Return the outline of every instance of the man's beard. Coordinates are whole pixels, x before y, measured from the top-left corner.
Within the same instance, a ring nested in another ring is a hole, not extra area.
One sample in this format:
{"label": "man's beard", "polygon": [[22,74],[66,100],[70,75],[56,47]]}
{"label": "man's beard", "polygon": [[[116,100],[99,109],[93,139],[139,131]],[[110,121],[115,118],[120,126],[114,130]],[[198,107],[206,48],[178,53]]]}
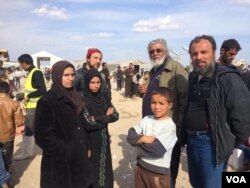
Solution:
{"label": "man's beard", "polygon": [[163,56],[162,58],[154,60],[151,58],[151,61],[153,68],[157,69],[164,61],[166,57],[167,56]]}
{"label": "man's beard", "polygon": [[194,70],[200,75],[206,75],[204,74],[208,73],[213,70],[214,66],[214,64],[216,63],[212,62],[210,64],[203,68],[197,69],[199,68],[194,67]]}
{"label": "man's beard", "polygon": [[233,61],[233,59],[228,58],[224,55],[222,55],[221,58],[223,65],[228,65],[232,63]]}
{"label": "man's beard", "polygon": [[93,66],[89,61],[88,64],[88,68],[90,69],[94,69],[98,70],[100,66],[98,67],[97,68],[94,64]]}

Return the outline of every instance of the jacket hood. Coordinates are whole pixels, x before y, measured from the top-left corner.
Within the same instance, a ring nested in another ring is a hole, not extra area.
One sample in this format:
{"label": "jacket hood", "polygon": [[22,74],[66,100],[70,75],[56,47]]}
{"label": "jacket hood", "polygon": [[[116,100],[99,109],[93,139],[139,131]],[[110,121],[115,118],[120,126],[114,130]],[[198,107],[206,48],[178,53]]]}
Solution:
{"label": "jacket hood", "polygon": [[239,73],[236,66],[229,64],[231,65],[227,65],[227,66],[216,63],[215,65],[215,69],[218,74],[229,73],[229,72],[231,73],[235,73],[239,74]]}

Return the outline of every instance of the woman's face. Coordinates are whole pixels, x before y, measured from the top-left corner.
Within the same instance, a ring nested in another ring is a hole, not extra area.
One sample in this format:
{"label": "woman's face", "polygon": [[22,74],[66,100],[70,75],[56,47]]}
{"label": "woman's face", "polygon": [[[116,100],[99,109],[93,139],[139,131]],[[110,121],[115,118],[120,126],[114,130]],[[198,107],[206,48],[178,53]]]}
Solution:
{"label": "woman's face", "polygon": [[64,88],[72,88],[73,86],[73,85],[75,78],[75,72],[73,68],[72,67],[68,67],[64,70],[62,80],[62,84]]}
{"label": "woman's face", "polygon": [[95,76],[95,77],[92,78],[89,84],[89,90],[92,92],[97,93],[99,90],[101,86],[101,82],[100,78]]}

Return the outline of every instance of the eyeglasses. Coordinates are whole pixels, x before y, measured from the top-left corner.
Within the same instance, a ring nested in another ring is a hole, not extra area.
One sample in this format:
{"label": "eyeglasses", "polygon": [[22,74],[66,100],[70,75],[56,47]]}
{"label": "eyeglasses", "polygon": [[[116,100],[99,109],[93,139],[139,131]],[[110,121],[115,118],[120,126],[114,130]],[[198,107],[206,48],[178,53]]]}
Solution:
{"label": "eyeglasses", "polygon": [[164,50],[158,48],[157,49],[153,49],[149,51],[150,54],[154,54],[156,51],[156,53],[160,53]]}

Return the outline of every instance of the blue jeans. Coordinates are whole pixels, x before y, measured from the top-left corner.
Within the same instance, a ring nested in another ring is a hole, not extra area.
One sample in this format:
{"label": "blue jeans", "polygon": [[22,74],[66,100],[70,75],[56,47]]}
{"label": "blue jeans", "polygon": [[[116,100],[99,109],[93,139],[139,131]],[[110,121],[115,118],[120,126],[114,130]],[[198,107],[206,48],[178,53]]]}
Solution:
{"label": "blue jeans", "polygon": [[3,143],[0,142],[0,151],[2,148],[2,152],[4,160],[6,164],[6,169],[9,173],[11,170],[12,166],[12,162],[14,147],[14,141],[15,140]]}
{"label": "blue jeans", "polygon": [[215,148],[210,134],[202,135],[192,135],[188,134],[187,147],[187,155],[188,163],[189,177],[191,185],[195,188],[221,188],[222,174],[222,173],[225,169],[227,163],[223,162],[217,166],[216,163],[216,159]]}
{"label": "blue jeans", "polygon": [[5,165],[1,149],[0,151],[0,186],[5,183],[9,180],[10,176],[9,172],[6,171]]}

